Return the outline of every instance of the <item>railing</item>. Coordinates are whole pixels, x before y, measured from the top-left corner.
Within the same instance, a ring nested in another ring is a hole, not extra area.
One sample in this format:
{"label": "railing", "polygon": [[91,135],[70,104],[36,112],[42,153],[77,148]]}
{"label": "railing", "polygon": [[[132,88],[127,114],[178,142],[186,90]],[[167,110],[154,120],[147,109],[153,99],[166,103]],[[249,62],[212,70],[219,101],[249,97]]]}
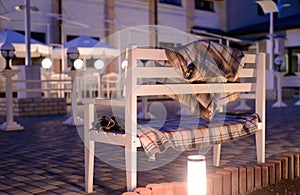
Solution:
{"label": "railing", "polygon": [[[68,103],[72,102],[71,101],[71,92],[73,87],[71,86],[74,82],[74,88],[78,99],[86,98],[105,97],[111,97],[112,93],[117,93],[121,90],[117,88],[117,81],[120,76],[114,74],[112,79],[110,74],[106,75],[101,75],[101,82],[98,74],[92,75],[87,75],[83,74],[77,76],[73,82],[71,78],[66,75],[62,75],[62,79],[55,78],[59,76],[55,75],[48,76],[42,75],[42,79],[35,79],[37,80],[29,79],[16,79],[16,77],[12,77],[12,92],[17,93],[17,97],[26,97],[30,93],[39,93],[38,96],[43,97],[53,97],[66,98]],[[0,86],[0,92],[5,93],[5,85]],[[0,84],[5,84],[5,78],[1,77],[2,81]]]}
{"label": "railing", "polygon": [[[18,94],[18,98],[20,93],[35,93],[40,92],[42,97],[55,97],[66,98],[68,103],[70,103],[70,95],[72,87],[71,86],[71,79],[65,79],[59,80],[55,79],[43,80],[20,80],[14,79],[13,81],[12,79],[13,88],[13,92],[17,92]],[[27,84],[32,84],[36,86],[31,87],[27,87]],[[25,84],[26,87],[24,87],[20,86],[20,83]]]}

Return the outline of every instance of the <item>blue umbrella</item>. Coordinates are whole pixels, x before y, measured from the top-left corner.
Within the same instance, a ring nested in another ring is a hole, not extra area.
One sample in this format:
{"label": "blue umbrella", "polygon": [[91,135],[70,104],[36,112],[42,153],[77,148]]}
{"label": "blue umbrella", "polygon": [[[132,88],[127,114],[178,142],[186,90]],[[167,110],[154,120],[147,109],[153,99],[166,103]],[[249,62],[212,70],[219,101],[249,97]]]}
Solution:
{"label": "blue umbrella", "polygon": [[98,40],[92,38],[85,35],[83,35],[78,37],[74,39],[73,39],[70,41],[65,43],[64,46],[66,48],[74,47],[81,48],[81,47],[88,48],[95,47],[95,46],[98,42]]}
{"label": "blue umbrella", "polygon": [[[66,51],[70,48],[75,47],[77,48],[81,56],[95,56],[108,57],[117,56],[118,54],[118,50],[107,44],[85,35],[82,35],[72,40],[65,43],[64,46],[64,52],[63,50],[64,55],[66,55]],[[52,57],[57,58],[61,58],[62,53],[62,49],[61,46],[59,46],[54,48],[52,53]]]}
{"label": "blue umbrella", "polygon": [[[24,37],[24,35],[12,30],[6,30],[1,32],[0,33],[0,45],[7,43],[12,44],[15,48],[16,51],[15,54],[18,57],[25,57],[26,53],[25,35]],[[34,39],[31,39],[31,49],[32,57],[39,57],[39,56],[44,54],[47,55],[49,54],[49,47],[38,41]]]}

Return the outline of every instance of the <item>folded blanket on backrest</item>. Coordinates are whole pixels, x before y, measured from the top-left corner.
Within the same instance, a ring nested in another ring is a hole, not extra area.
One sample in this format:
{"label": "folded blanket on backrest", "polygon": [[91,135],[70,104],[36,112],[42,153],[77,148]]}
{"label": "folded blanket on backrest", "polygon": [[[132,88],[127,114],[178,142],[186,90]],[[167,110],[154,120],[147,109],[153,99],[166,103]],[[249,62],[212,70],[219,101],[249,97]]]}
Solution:
{"label": "folded blanket on backrest", "polygon": [[[165,52],[168,59],[168,63],[176,69],[184,78],[192,83],[205,82],[238,82],[238,71],[241,66],[240,62],[244,55],[241,51],[224,45],[209,41],[196,41],[186,45],[170,49],[165,49]],[[191,94],[181,95],[174,94],[172,97],[179,101],[181,103],[193,109],[195,108],[199,108],[201,118],[209,121],[213,118],[215,111],[218,107],[236,99],[239,97],[239,93],[232,93],[230,94],[225,92],[221,94],[198,94],[195,96]]]}

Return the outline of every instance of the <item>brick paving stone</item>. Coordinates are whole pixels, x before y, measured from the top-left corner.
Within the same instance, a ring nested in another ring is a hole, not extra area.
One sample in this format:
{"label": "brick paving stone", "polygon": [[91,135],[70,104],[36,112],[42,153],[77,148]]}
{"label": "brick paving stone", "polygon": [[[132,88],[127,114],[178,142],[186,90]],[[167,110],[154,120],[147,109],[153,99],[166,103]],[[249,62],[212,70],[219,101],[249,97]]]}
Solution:
{"label": "brick paving stone", "polygon": [[[9,190],[8,193],[11,194],[16,195],[14,194],[19,194],[26,193],[24,191],[17,189],[11,189],[13,190]],[[28,193],[28,192],[27,191],[27,193]]]}
{"label": "brick paving stone", "polygon": [[22,192],[14,194],[15,195],[31,195],[33,193],[25,192]]}
{"label": "brick paving stone", "polygon": [[53,195],[58,194],[50,191],[45,191],[47,192],[42,192],[35,194],[38,195]]}
{"label": "brick paving stone", "polygon": [[[51,194],[85,194],[84,189],[84,164],[83,143],[75,127],[62,125],[62,123],[69,115],[62,114],[60,115],[54,115],[35,117],[16,117],[15,120],[26,128],[22,131],[12,132],[0,132],[0,152],[1,156],[0,171],[0,195],[9,194],[9,192],[44,195]],[[300,108],[292,105],[298,98],[285,101],[289,106],[285,108],[271,108],[274,101],[268,100],[267,104],[266,121],[266,158],[274,161],[276,157],[282,157],[289,154],[299,154],[300,142],[300,137],[299,132],[300,122],[299,118],[295,117],[300,115]],[[145,171],[138,172],[138,187],[144,187],[148,184],[157,182],[161,183],[166,182],[186,182],[186,160],[188,155],[197,154],[197,151],[190,151],[179,153],[169,148],[165,153],[157,155],[157,162],[148,162],[142,150],[139,150],[138,166],[145,168],[152,167],[155,163],[160,162],[164,165]],[[111,160],[106,162],[101,159],[95,158],[94,194],[108,195],[119,195],[126,191],[126,186],[125,173],[124,169],[115,167],[110,163],[119,163],[124,166],[124,154],[119,152],[111,158],[111,153],[114,152],[114,148],[105,146],[110,155],[105,156]],[[255,167],[260,167],[256,162],[255,140],[253,136],[227,143],[223,143],[220,168],[212,167],[212,150],[208,151],[206,155],[207,169],[207,173],[213,173],[226,167],[245,167],[250,166],[254,167],[254,177],[256,180],[256,171]],[[261,189],[254,182],[255,188],[253,194],[296,193],[300,193],[300,185],[299,178],[296,177],[297,163],[297,157],[294,155],[294,180],[286,179]],[[176,158],[169,163],[168,154],[178,154]],[[167,107],[174,109],[172,104],[165,103]],[[0,116],[0,121],[5,121],[4,116]]]}
{"label": "brick paving stone", "polygon": [[0,192],[2,190],[6,190],[14,187],[11,186],[5,185],[3,185],[5,184],[0,184]]}

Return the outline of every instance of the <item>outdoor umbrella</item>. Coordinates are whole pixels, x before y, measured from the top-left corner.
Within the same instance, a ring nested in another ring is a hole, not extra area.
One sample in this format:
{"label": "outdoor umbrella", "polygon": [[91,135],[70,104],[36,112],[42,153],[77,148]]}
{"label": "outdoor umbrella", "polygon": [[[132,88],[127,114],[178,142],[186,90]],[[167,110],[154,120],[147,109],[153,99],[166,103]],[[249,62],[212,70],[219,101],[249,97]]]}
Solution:
{"label": "outdoor umbrella", "polygon": [[53,48],[52,53],[52,57],[55,58],[61,58],[62,54],[65,56],[67,55],[67,50],[72,47],[76,47],[79,51],[81,57],[107,58],[114,57],[118,55],[118,50],[107,44],[97,40],[85,35],[82,35],[72,40],[65,43],[63,49],[60,46]]}
{"label": "outdoor umbrella", "polygon": [[[7,30],[0,32],[0,46],[5,43],[9,43],[12,44],[15,48],[15,56],[24,58],[26,55],[26,51],[25,36],[15,31],[11,30]],[[31,39],[30,49],[31,51],[31,56],[34,57],[38,57],[42,55],[49,55],[50,51],[50,47],[34,39]]]}

